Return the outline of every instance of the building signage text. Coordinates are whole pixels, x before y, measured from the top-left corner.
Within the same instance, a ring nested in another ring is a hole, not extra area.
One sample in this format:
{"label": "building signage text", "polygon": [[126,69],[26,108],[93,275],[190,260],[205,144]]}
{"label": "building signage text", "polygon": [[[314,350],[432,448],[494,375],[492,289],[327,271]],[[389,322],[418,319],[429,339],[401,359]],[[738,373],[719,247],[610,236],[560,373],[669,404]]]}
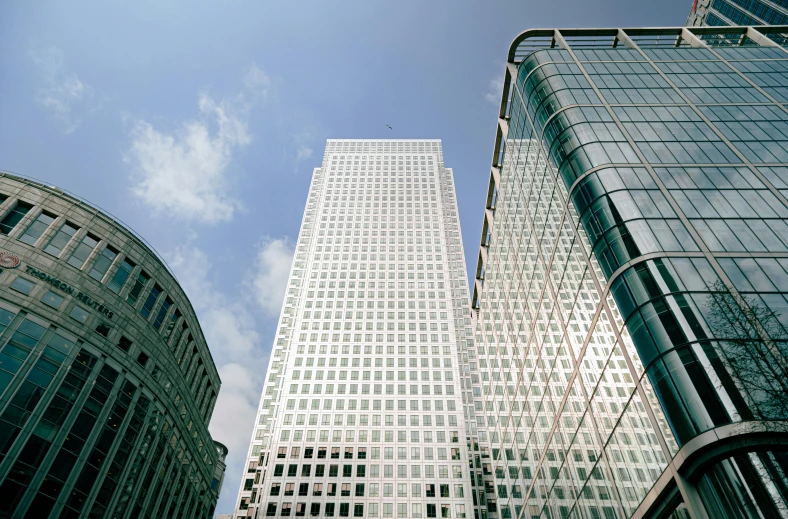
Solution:
{"label": "building signage text", "polygon": [[48,283],[66,293],[73,296],[82,303],[93,308],[108,318],[112,318],[115,314],[108,307],[84,293],[76,289],[72,286],[44,272],[38,270],[33,267],[28,265],[25,272]]}

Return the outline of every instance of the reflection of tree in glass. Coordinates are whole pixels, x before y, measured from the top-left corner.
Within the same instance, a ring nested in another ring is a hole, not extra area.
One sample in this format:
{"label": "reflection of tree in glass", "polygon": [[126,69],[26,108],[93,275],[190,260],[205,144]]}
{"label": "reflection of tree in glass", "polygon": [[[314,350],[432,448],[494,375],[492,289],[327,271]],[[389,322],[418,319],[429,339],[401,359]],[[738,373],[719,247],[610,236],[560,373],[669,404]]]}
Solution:
{"label": "reflection of tree in glass", "polygon": [[[743,419],[788,419],[788,367],[785,355],[788,351],[786,347],[786,333],[778,318],[778,314],[755,299],[740,295],[743,304],[739,304],[725,284],[718,280],[709,286],[708,308],[706,314],[706,320],[719,344],[717,351],[720,361],[741,394],[749,403],[749,412],[737,404]],[[723,376],[721,382],[725,385]]]}

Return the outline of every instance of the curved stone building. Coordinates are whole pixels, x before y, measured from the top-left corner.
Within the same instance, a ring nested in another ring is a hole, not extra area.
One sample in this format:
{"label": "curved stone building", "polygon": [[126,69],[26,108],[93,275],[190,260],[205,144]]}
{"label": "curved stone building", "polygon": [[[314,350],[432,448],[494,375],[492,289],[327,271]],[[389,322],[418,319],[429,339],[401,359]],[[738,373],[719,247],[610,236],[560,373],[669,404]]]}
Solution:
{"label": "curved stone building", "polygon": [[223,473],[225,448],[212,440],[207,428],[220,386],[220,379],[192,307],[175,278],[156,254],[128,229],[94,207],[51,186],[2,173],[0,183],[0,453],[0,517],[208,518],[213,514]]}

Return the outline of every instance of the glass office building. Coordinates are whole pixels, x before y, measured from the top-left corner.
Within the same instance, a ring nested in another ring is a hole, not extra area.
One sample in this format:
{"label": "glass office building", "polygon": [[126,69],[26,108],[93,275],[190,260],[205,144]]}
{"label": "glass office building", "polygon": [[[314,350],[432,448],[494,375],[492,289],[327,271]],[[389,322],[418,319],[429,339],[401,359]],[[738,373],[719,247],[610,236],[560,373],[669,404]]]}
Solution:
{"label": "glass office building", "polygon": [[146,243],[118,221],[89,204],[54,187],[8,174],[0,174],[0,518],[212,518],[224,474],[226,449],[212,439],[207,429],[220,388],[220,379],[191,304],[167,266]]}
{"label": "glass office building", "polygon": [[478,519],[489,518],[784,517],[788,514],[788,421],[788,160],[788,54],[784,32],[772,27],[543,30],[526,31],[515,39],[509,52],[472,303],[476,339],[468,351],[479,452],[470,469]]}
{"label": "glass office building", "polygon": [[788,1],[784,0],[694,0],[686,24],[688,26],[716,26],[759,25],[788,25]]}
{"label": "glass office building", "polygon": [[451,169],[445,167],[440,140],[328,140],[321,167],[314,170],[289,280],[234,515],[238,517],[271,517],[468,518],[472,511],[465,417],[470,399],[460,365],[467,360],[467,345],[472,336],[467,280]]}

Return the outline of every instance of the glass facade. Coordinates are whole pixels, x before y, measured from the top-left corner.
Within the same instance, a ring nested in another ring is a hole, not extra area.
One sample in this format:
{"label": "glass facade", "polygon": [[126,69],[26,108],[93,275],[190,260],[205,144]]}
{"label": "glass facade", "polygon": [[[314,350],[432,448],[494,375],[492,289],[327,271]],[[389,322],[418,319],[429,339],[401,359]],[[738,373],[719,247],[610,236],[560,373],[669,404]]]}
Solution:
{"label": "glass facade", "polygon": [[239,517],[294,517],[445,518],[468,519],[473,506],[468,464],[466,415],[470,398],[461,367],[467,360],[467,343],[472,339],[465,266],[451,169],[444,167],[441,144],[438,140],[328,140],[322,166],[314,170],[292,268],[234,516]]}
{"label": "glass facade", "polygon": [[784,25],[788,24],[788,1],[784,0],[695,0],[687,20],[686,26],[709,26]]}
{"label": "glass facade", "polygon": [[[207,429],[221,383],[188,299],[157,256],[115,221],[58,190],[21,178],[4,174],[0,176],[0,190],[13,196],[0,195],[0,220],[4,225],[0,239],[0,500],[0,518],[139,518],[143,517],[212,518],[224,473],[226,449],[213,441]],[[129,298],[142,274],[141,267],[157,273],[154,289],[167,294],[160,304],[142,305],[142,298]],[[149,322],[140,315],[140,306],[157,316]]]}
{"label": "glass facade", "polygon": [[473,467],[480,518],[653,517],[785,517],[788,512],[788,460],[782,448],[788,428],[788,299],[788,107],[788,52],[777,43],[785,40],[775,29],[735,27],[722,33],[704,29],[529,31],[517,38],[510,51],[472,305],[476,340],[469,354],[481,467]]}

